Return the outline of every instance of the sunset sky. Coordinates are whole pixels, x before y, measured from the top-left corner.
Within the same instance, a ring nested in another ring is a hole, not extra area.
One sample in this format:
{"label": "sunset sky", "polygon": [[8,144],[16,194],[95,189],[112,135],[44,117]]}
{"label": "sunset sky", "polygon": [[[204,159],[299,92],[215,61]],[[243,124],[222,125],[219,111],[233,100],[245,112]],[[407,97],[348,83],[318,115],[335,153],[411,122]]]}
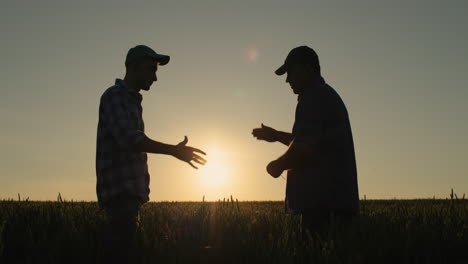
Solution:
{"label": "sunset sky", "polygon": [[264,167],[287,149],[283,145],[254,140],[250,132],[262,123],[284,131],[291,131],[297,99],[285,82],[285,76],[277,77],[273,71],[281,65],[290,49],[306,44],[318,52],[324,78],[341,95],[349,111],[357,158],[359,193],[369,199],[448,197],[451,187],[459,194],[468,193],[467,149],[468,121],[468,32],[468,1],[381,1],[369,0],[347,1],[175,1],[4,1],[0,4],[1,54],[0,141],[0,199],[16,198],[18,193],[33,200],[55,200],[59,192],[66,199],[96,201],[95,150],[99,100],[102,93],[125,73],[124,60],[129,48],[139,44],[148,45],[158,52],[171,55],[171,63],[158,69],[158,79],[149,92],[142,91],[146,135],[155,140],[175,145],[188,135],[188,144],[208,152],[206,166],[196,170],[172,157],[149,154],[151,201],[172,200],[217,200],[231,195],[240,200],[283,200],[285,193],[285,178],[272,179]]}

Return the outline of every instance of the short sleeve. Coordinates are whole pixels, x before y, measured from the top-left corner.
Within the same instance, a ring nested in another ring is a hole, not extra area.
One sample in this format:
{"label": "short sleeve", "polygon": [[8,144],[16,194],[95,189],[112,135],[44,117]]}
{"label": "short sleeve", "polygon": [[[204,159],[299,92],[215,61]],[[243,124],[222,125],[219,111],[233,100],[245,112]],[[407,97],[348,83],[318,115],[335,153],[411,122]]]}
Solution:
{"label": "short sleeve", "polygon": [[100,111],[103,118],[109,131],[117,143],[120,149],[124,149],[125,150],[130,148],[145,138],[144,132],[139,129],[138,120],[134,118],[132,118],[129,112],[130,107],[128,101],[125,96],[125,93],[112,91],[104,94],[101,99]]}
{"label": "short sleeve", "polygon": [[312,98],[307,97],[301,99],[298,104],[296,111],[296,116],[293,131],[293,135],[296,143],[297,142],[305,143],[309,145],[313,145],[318,143],[324,135],[325,124],[328,117],[328,111],[326,107],[319,100]]}

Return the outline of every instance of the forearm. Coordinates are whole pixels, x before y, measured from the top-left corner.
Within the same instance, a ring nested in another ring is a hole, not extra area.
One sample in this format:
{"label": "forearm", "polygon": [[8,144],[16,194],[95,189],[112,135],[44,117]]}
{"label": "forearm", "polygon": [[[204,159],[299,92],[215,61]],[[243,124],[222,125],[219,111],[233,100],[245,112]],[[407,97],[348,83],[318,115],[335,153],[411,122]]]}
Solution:
{"label": "forearm", "polygon": [[281,156],[277,159],[281,168],[285,170],[294,169],[306,166],[310,162],[310,158],[312,154],[312,151],[309,146],[305,145],[306,144],[299,143],[292,141],[290,146],[286,152]]}
{"label": "forearm", "polygon": [[293,139],[293,135],[291,133],[280,131],[275,131],[277,132],[276,135],[277,141],[280,142],[285,145],[288,146],[290,145]]}
{"label": "forearm", "polygon": [[159,154],[174,155],[175,150],[175,146],[173,145],[163,143],[156,141],[153,140],[147,137],[145,137],[145,138],[133,146],[132,150],[135,152],[143,152]]}

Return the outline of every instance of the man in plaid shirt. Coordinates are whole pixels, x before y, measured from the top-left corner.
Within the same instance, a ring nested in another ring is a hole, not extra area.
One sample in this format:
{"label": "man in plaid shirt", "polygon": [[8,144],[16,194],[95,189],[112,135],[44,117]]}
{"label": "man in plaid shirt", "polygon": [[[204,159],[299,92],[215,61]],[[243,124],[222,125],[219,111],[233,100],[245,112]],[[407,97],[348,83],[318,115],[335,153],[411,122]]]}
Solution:
{"label": "man in plaid shirt", "polygon": [[107,218],[104,241],[104,249],[105,261],[109,263],[129,263],[133,260],[130,256],[132,244],[137,226],[137,222],[140,206],[149,200],[149,177],[146,152],[171,155],[197,168],[192,162],[204,165],[206,160],[196,153],[206,154],[197,148],[186,146],[187,137],[177,145],[164,144],[150,139],[144,134],[144,123],[142,117],[142,96],[140,90],[148,91],[153,82],[157,81],[156,72],[159,65],[166,65],[171,58],[166,55],[158,54],[148,46],[138,45],[128,51],[125,62],[126,74],[123,80],[117,79],[114,86],[107,89],[103,94],[100,101],[96,153],[96,167],[97,183],[96,188],[99,206],[105,210]]}

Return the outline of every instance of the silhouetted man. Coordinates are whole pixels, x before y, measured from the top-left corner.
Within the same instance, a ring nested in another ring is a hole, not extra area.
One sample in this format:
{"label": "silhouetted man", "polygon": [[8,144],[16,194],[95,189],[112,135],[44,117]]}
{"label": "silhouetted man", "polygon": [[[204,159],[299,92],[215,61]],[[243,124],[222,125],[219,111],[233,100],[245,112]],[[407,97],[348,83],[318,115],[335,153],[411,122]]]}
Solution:
{"label": "silhouetted man", "polygon": [[291,50],[282,66],[275,71],[278,76],[287,73],[286,81],[290,86],[293,92],[298,95],[298,101],[292,133],[282,132],[263,125],[259,128],[254,129],[252,133],[257,139],[272,142],[278,141],[289,147],[285,153],[268,164],[267,170],[270,175],[276,178],[280,176],[284,170],[288,170],[285,205],[288,211],[301,214],[301,226],[303,231],[317,232],[328,224],[332,216],[335,220],[348,222],[357,212],[359,203],[356,166],[353,142],[350,124],[346,107],[337,92],[322,79],[318,57],[314,50],[306,46],[301,46]]}
{"label": "silhouetted man", "polygon": [[207,161],[196,153],[206,154],[202,151],[186,145],[187,137],[177,145],[169,145],[152,140],[145,135],[143,122],[140,90],[148,91],[153,82],[157,81],[156,73],[159,65],[165,65],[170,61],[170,56],[158,54],[148,46],[140,45],[129,50],[125,59],[126,72],[124,80],[117,79],[114,86],[107,89],[101,97],[99,111],[99,120],[97,132],[96,165],[97,183],[96,189],[99,206],[105,210],[107,217],[104,245],[105,261],[109,263],[134,263],[135,261],[130,258],[130,254],[136,229],[140,206],[149,200],[149,185],[150,177],[147,164],[147,152],[152,153],[171,155],[197,168],[192,162],[203,164]]}

